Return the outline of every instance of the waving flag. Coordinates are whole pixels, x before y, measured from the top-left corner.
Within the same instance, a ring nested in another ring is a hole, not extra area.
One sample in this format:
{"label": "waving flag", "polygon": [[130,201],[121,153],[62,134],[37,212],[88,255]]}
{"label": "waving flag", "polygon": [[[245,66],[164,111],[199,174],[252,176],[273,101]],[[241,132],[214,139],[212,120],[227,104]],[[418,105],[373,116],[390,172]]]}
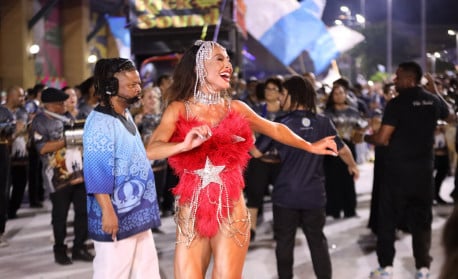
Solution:
{"label": "waving flag", "polygon": [[[322,21],[321,18],[326,2],[325,0],[305,0],[299,4],[296,0],[245,0],[247,8],[246,19],[246,24],[248,32],[276,57],[281,62],[286,66],[290,65],[303,51],[307,51],[314,64],[315,72],[318,74],[327,69],[333,59],[337,58],[340,53],[349,49],[364,39],[362,35],[346,27],[342,26],[337,29],[336,28],[328,29]],[[339,32],[344,32],[348,35],[353,35],[347,38],[340,36]],[[338,42],[342,39],[351,43]]]}
{"label": "waving flag", "polygon": [[336,59],[340,54],[351,49],[356,45],[364,40],[364,36],[362,34],[342,25],[334,26],[327,29],[327,31],[319,36],[314,43],[305,48],[313,62],[315,71],[315,73],[319,74],[325,71],[330,65],[332,60]]}

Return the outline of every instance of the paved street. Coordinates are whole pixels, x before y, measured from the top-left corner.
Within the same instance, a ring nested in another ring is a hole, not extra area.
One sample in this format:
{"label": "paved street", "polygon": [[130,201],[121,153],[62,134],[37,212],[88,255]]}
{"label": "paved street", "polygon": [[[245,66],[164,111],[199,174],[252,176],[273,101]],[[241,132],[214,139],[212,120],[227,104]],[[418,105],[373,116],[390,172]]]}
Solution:
{"label": "paved street", "polygon": [[[74,279],[91,278],[93,266],[89,263],[77,262],[69,266],[60,266],[54,263],[52,249],[52,232],[50,222],[49,202],[46,208],[41,210],[25,208],[18,211],[19,218],[8,221],[6,235],[10,244],[7,248],[0,248],[0,278],[21,278],[34,279],[69,278]],[[340,279],[359,279],[368,278],[369,271],[378,266],[372,244],[364,240],[369,232],[366,228],[369,211],[372,180],[372,164],[368,163],[360,166],[361,176],[357,182],[358,202],[357,218],[344,219],[338,220],[328,219],[325,230],[330,246],[334,274],[333,278]],[[272,228],[271,203],[266,203],[263,223],[258,228],[255,241],[250,246],[244,270],[244,279],[270,279],[276,278],[276,269]],[[163,218],[162,233],[154,234],[159,256],[160,266],[163,279],[173,278],[173,262],[175,227],[172,217]],[[397,253],[394,268],[395,279],[406,279],[414,277],[414,266],[411,248],[411,236],[402,234],[396,244]],[[442,251],[440,245],[440,238],[443,225],[452,208],[451,206],[435,206],[434,210],[432,254],[434,259],[431,269],[432,275],[430,279],[438,278],[438,273],[442,260]],[[301,231],[298,231],[296,242],[295,257],[295,278],[315,278],[306,241]],[[453,187],[453,177],[448,177],[442,188],[442,197],[446,200]],[[70,225],[69,230],[69,246],[72,239],[72,229]],[[73,219],[70,215],[69,222]]]}

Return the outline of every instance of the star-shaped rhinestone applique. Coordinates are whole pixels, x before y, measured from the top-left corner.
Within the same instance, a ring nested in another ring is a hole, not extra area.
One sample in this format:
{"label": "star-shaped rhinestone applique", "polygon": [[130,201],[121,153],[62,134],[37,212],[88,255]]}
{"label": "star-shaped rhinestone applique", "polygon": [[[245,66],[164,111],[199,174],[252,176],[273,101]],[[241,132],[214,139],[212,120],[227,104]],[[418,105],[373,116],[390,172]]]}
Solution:
{"label": "star-shaped rhinestone applique", "polygon": [[223,183],[220,176],[219,175],[223,170],[225,167],[225,165],[218,166],[214,166],[208,157],[206,159],[205,167],[202,169],[195,170],[194,173],[201,177],[201,189],[202,189],[206,187],[212,182],[217,184],[222,185]]}

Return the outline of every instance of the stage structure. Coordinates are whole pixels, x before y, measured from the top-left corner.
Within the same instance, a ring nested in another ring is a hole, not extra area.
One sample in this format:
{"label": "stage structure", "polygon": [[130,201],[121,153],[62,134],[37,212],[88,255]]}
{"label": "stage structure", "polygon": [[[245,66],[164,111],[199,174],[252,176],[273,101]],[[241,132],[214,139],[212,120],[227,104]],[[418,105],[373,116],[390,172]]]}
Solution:
{"label": "stage structure", "polygon": [[131,0],[129,21],[131,38],[131,52],[137,65],[141,65],[148,74],[153,76],[166,72],[170,72],[183,51],[195,41],[199,39],[216,41],[225,47],[230,55],[235,71],[239,71],[242,64],[241,49],[247,36],[244,20],[245,10],[244,0],[194,0],[172,1]]}

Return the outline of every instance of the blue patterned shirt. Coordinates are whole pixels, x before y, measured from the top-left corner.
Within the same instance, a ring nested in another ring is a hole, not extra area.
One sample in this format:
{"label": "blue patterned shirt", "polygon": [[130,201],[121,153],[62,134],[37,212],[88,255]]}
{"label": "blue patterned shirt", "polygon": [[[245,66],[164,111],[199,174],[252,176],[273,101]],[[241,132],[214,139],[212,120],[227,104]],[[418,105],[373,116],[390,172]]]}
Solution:
{"label": "blue patterned shirt", "polygon": [[120,240],[160,225],[160,220],[153,172],[139,133],[134,124],[130,114],[126,109],[127,119],[117,114],[110,108],[99,106],[90,113],[85,123],[83,138],[83,167],[87,193],[88,221],[89,236],[96,241],[112,241],[111,236],[102,231],[102,214],[101,209],[94,195],[98,193],[109,194],[118,219],[119,229],[116,239]]}

